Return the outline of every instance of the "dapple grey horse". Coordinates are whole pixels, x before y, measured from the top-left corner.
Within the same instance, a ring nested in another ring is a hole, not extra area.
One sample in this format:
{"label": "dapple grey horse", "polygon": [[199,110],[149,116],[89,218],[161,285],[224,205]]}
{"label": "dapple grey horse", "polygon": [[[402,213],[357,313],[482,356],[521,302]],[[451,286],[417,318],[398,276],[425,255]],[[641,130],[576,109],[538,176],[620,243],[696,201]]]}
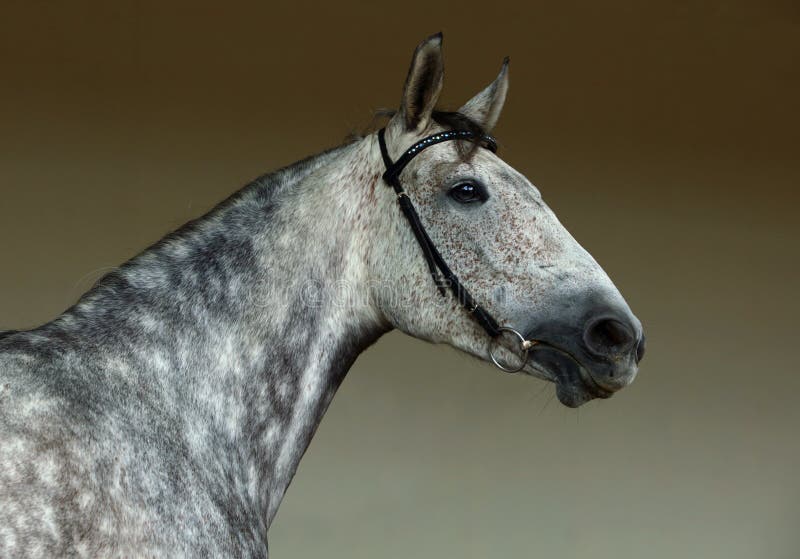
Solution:
{"label": "dapple grey horse", "polygon": [[[555,383],[559,400],[573,408],[595,397],[607,397],[632,382],[644,349],[642,327],[605,272],[562,226],[529,181],[479,142],[497,122],[509,87],[507,61],[496,80],[454,113],[435,110],[443,79],[440,33],[422,42],[415,51],[400,103],[380,138],[375,132],[257,179],[204,216],[184,226],[101,279],[77,304],[49,323],[35,329],[0,333],[0,557],[267,557],[267,531],[299,463],[336,390],[358,354],[392,328],[439,343]],[[387,165],[424,137],[450,132],[464,135],[420,149],[395,181],[402,189],[394,191],[383,177]],[[470,295],[468,303],[431,281],[433,250],[440,256]],[[503,330],[492,332],[474,316],[478,305]],[[397,200],[415,207],[417,225]]]}

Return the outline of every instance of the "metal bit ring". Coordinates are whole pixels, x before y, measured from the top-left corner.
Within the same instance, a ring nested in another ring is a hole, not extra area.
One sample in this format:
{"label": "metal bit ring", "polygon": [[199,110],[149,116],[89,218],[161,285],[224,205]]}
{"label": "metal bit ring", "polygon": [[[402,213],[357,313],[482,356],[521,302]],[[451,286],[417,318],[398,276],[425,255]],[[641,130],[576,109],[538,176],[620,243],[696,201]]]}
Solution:
{"label": "metal bit ring", "polygon": [[492,338],[489,344],[489,354],[493,364],[503,371],[509,373],[515,373],[520,371],[526,366],[529,350],[539,342],[532,340],[526,340],[522,334],[514,328],[504,326],[499,328],[499,332],[508,332],[514,334],[519,340],[521,352],[519,356],[521,360],[521,364],[515,368],[501,362],[494,354],[495,346],[500,336]]}

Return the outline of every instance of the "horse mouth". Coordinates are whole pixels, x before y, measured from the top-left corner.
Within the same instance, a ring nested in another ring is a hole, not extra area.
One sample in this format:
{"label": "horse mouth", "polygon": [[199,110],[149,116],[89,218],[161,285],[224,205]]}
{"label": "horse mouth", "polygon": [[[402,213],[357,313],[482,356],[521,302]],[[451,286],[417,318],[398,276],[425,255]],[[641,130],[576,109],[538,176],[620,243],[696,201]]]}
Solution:
{"label": "horse mouth", "polygon": [[612,396],[613,392],[599,385],[580,361],[566,351],[552,345],[542,344],[533,348],[530,352],[526,369],[530,368],[556,384],[556,394],[560,402],[567,407],[576,408],[594,399],[606,399]]}

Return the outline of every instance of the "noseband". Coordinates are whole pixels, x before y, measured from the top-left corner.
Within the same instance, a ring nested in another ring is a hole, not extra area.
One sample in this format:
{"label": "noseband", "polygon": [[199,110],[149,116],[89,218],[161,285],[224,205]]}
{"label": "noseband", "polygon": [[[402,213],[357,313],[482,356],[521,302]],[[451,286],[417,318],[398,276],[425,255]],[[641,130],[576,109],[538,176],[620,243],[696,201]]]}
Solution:
{"label": "noseband", "polygon": [[[465,130],[446,131],[429,136],[415,143],[394,162],[389,155],[385,140],[385,128],[378,132],[379,145],[386,169],[383,175],[383,180],[394,189],[399,204],[421,248],[434,283],[442,296],[446,296],[446,287],[450,289],[459,303],[486,332],[491,339],[489,346],[489,354],[493,363],[503,371],[511,373],[520,371],[525,366],[530,348],[540,342],[533,340],[528,340],[517,330],[508,326],[500,326],[490,313],[479,304],[475,300],[449,267],[428,235],[410,198],[400,183],[399,175],[412,159],[426,148],[446,141],[465,140],[476,141],[481,146],[496,154],[497,142],[492,136]],[[498,339],[505,332],[512,334],[519,340],[521,364],[517,367],[510,366],[501,362],[494,354],[494,349]]]}

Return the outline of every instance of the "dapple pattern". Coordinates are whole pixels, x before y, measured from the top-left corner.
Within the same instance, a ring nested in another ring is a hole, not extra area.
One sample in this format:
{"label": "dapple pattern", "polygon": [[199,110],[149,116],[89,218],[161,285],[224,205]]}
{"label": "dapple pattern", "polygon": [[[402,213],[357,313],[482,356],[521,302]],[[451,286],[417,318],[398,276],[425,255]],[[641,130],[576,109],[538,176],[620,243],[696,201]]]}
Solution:
{"label": "dapple pattern", "polygon": [[[424,259],[391,189],[381,179],[384,166],[375,133],[260,178],[212,210],[108,274],[74,306],[53,321],[31,331],[0,333],[0,557],[267,557],[267,531],[302,456],[344,376],[360,352],[393,327],[429,342],[445,343],[486,361],[488,336],[452,296],[441,296],[431,281]],[[433,242],[473,296],[501,323],[550,343],[548,350],[532,351],[524,373],[555,382],[560,401],[572,407],[608,395],[632,382],[643,347],[642,328],[607,275],[564,228],[529,181],[492,152],[448,142],[425,149],[403,171],[402,180]],[[461,125],[489,132],[497,120],[509,86],[507,60],[496,80],[446,120],[434,110],[443,80],[440,34],[422,42],[415,52],[399,110],[386,125],[386,147],[393,160],[422,137]],[[448,195],[450,187],[466,180],[483,185],[489,195],[480,204],[460,205]]]}

